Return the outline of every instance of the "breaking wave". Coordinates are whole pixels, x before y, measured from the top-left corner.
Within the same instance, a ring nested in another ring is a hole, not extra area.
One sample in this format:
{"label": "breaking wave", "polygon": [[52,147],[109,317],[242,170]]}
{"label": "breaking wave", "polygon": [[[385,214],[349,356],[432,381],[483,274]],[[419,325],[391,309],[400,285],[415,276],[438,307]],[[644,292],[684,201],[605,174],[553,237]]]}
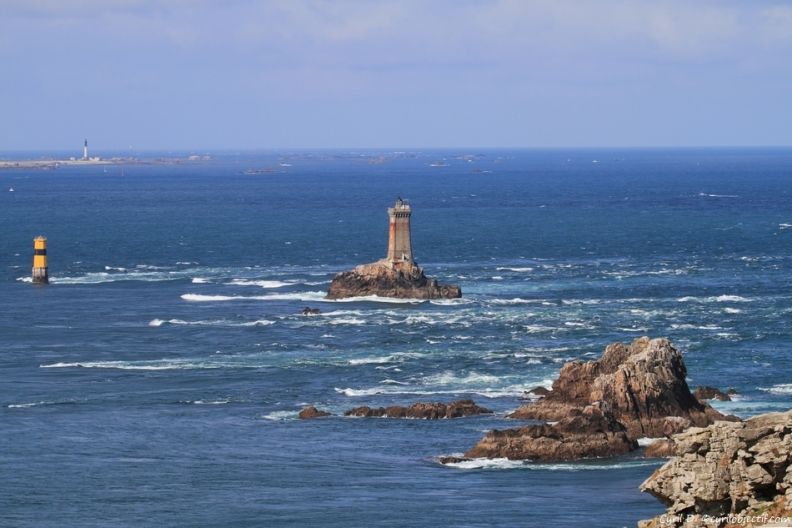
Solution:
{"label": "breaking wave", "polygon": [[792,394],[792,384],[778,384],[768,388],[761,388],[759,389],[773,394],[785,395]]}
{"label": "breaking wave", "polygon": [[621,462],[601,462],[553,463],[543,463],[502,458],[476,458],[468,460],[443,465],[457,469],[472,470],[470,469],[488,470],[521,469],[547,471],[568,471],[605,470],[658,466],[660,462],[648,460],[633,460]]}
{"label": "breaking wave", "polygon": [[751,299],[736,295],[719,295],[721,296],[698,297],[690,296],[682,297],[677,299],[678,302],[698,302],[702,303],[711,302],[751,302]]}
{"label": "breaking wave", "polygon": [[245,321],[241,322],[237,321],[222,320],[207,320],[187,321],[179,319],[162,320],[160,319],[154,319],[147,324],[151,327],[159,327],[165,325],[184,325],[207,326],[228,326],[233,327],[237,326],[241,327],[256,326],[266,326],[275,324],[275,321],[263,319],[252,321]]}
{"label": "breaking wave", "polygon": [[190,293],[181,295],[181,299],[190,302],[218,302],[233,301],[256,300],[264,301],[281,300],[296,300],[312,302],[326,302],[325,293],[318,291],[313,292],[303,292],[276,294],[271,294],[258,296],[220,295],[214,295],[194,294]]}

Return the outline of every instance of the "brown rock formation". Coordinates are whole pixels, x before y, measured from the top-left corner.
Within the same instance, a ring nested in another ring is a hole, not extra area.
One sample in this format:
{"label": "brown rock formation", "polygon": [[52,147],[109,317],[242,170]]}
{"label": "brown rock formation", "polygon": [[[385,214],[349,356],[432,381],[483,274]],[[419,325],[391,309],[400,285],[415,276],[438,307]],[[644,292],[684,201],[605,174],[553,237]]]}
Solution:
{"label": "brown rock formation", "polygon": [[[700,386],[695,389],[694,393],[694,397],[700,401],[716,399],[720,401],[732,401],[728,393],[725,393],[718,389],[714,387],[706,386]],[[734,394],[736,391],[731,390]]]}
{"label": "brown rock formation", "polygon": [[[707,523],[704,516],[743,515],[758,515],[771,511],[776,515],[789,515],[792,510],[792,411],[757,416],[743,422],[717,422],[705,428],[693,428],[674,437],[676,456],[659,469],[641,485],[641,490],[652,494],[668,507],[666,515],[638,523],[641,528],[673,527],[678,528],[718,527],[727,526],[726,521]],[[739,526],[763,526],[763,523],[743,523]]]}
{"label": "brown rock formation", "polygon": [[525,393],[527,397],[544,397],[548,395],[551,391],[545,387],[541,386],[538,386],[530,390]]}
{"label": "brown rock formation", "polygon": [[297,416],[301,419],[310,419],[328,416],[331,416],[331,413],[317,409],[314,405],[310,405],[301,410]]}
{"label": "brown rock formation", "polygon": [[692,395],[686,382],[686,369],[681,355],[667,339],[642,337],[629,344],[615,343],[608,346],[599,361],[572,361],[563,366],[551,392],[540,401],[523,406],[509,416],[513,418],[557,421],[563,419],[573,409],[579,409],[596,402],[605,402],[615,418],[625,426],[631,438],[670,436],[692,426],[706,426],[716,420],[737,419],[725,416],[698,400]]}
{"label": "brown rock formation", "polygon": [[426,277],[423,270],[416,264],[412,262],[390,262],[385,259],[374,263],[358,266],[352,270],[339,273],[335,276],[330,285],[327,296],[328,299],[369,296],[424,299],[447,298],[461,298],[461,290],[458,286],[450,285],[441,285],[434,279]]}
{"label": "brown rock formation", "polygon": [[482,457],[493,458],[525,459],[547,461],[563,461],[591,457],[613,456],[627,453],[638,447],[636,442],[629,438],[625,429],[602,405],[591,405],[580,410],[574,409],[563,419],[552,425],[532,425],[514,429],[491,431],[471,449],[464,456],[470,458]]}
{"label": "brown rock formation", "polygon": [[655,441],[646,447],[644,454],[645,457],[650,458],[669,458],[675,454],[675,444],[673,440],[665,438],[667,439],[660,439]]}
{"label": "brown rock formation", "polygon": [[400,406],[373,408],[366,406],[357,407],[345,412],[345,416],[401,418],[430,419],[445,419],[492,413],[491,410],[478,406],[471,400],[462,400],[449,403],[416,403],[408,407]]}

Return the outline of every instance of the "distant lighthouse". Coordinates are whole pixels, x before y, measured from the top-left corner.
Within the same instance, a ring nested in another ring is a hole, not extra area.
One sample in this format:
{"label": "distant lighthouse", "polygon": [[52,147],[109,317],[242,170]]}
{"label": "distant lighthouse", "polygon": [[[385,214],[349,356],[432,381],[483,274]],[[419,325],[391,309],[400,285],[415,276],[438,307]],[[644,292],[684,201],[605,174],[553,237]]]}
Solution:
{"label": "distant lighthouse", "polygon": [[386,258],[391,264],[404,263],[413,263],[411,244],[410,222],[411,210],[409,203],[399,198],[393,207],[388,209],[389,221],[389,234],[388,253]]}
{"label": "distant lighthouse", "polygon": [[88,146],[87,139],[84,140],[83,160],[88,160]]}

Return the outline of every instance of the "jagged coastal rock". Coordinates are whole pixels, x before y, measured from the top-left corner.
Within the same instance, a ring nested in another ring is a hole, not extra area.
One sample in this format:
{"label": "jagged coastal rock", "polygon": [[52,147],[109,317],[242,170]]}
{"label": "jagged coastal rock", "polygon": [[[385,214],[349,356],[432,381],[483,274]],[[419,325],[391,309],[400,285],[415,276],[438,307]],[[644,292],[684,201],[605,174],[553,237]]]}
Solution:
{"label": "jagged coastal rock", "polygon": [[658,439],[647,446],[644,452],[644,456],[647,458],[668,458],[674,455],[675,451],[675,444],[673,440],[669,438],[665,438],[661,439]]}
{"label": "jagged coastal rock", "polygon": [[637,448],[637,443],[628,436],[624,427],[602,405],[591,405],[580,410],[574,409],[566,417],[554,424],[532,425],[514,429],[489,431],[472,449],[465,453],[466,458],[500,458],[554,461],[565,461],[583,458],[613,456],[627,453]]}
{"label": "jagged coastal rock", "polygon": [[322,417],[331,416],[331,413],[317,409],[315,406],[311,405],[302,409],[298,414],[298,418],[303,419],[310,419]]}
{"label": "jagged coastal rock", "polygon": [[[676,528],[725,527],[737,516],[754,516],[758,521],[733,523],[742,527],[772,525],[771,516],[792,518],[792,411],[755,416],[743,422],[717,422],[705,428],[692,428],[673,437],[676,456],[656,471],[641,486],[641,490],[652,494],[668,507],[665,515],[638,524],[642,528],[672,527]],[[713,518],[729,516],[733,519],[709,522]],[[776,526],[791,526],[792,522],[787,522]]]}
{"label": "jagged coastal rock", "polygon": [[328,299],[335,299],[376,295],[382,297],[410,298],[423,299],[450,298],[461,298],[461,290],[458,286],[448,285],[441,285],[434,279],[427,278],[421,267],[413,263],[405,263],[396,267],[386,260],[382,260],[375,263],[357,266],[355,269],[337,274],[332,281],[327,294]]}
{"label": "jagged coastal rock", "polygon": [[687,372],[681,355],[667,339],[642,337],[628,345],[617,343],[609,345],[599,360],[586,362],[574,361],[564,365],[551,391],[538,401],[523,406],[511,414],[511,418],[557,422],[553,424],[527,426],[503,431],[492,430],[474,447],[466,453],[467,457],[526,459],[548,461],[619,455],[638,448],[637,439],[645,437],[656,438],[677,433],[695,425],[706,426],[717,420],[739,420],[734,417],[725,416],[693,397],[685,380]]}
{"label": "jagged coastal rock", "polygon": [[427,277],[422,269],[414,260],[412,255],[410,226],[411,208],[409,204],[400,198],[393,207],[388,209],[389,219],[389,234],[388,253],[385,259],[372,263],[358,266],[352,270],[342,272],[336,275],[332,281],[327,294],[327,299],[335,299],[370,296],[425,299],[448,298],[461,298],[461,287],[453,285],[441,285],[434,279]]}
{"label": "jagged coastal rock", "polygon": [[419,402],[408,407],[397,406],[373,408],[366,406],[357,407],[345,412],[345,416],[403,418],[426,419],[446,419],[492,413],[491,410],[479,406],[471,400],[460,400],[449,403],[427,403]]}
{"label": "jagged coastal rock", "polygon": [[695,389],[694,396],[700,401],[715,399],[721,401],[731,401],[730,395],[736,394],[735,389],[730,389],[725,393],[718,388],[707,386],[700,386]]}
{"label": "jagged coastal rock", "polygon": [[656,438],[678,433],[692,426],[707,426],[716,420],[737,419],[725,416],[692,395],[686,381],[687,372],[681,355],[668,339],[641,337],[629,345],[615,343],[608,346],[600,360],[586,362],[574,361],[564,365],[549,394],[537,402],[524,405],[509,416],[513,418],[558,421],[568,415],[570,409],[581,408],[596,402],[605,402],[613,416],[625,426],[630,437],[636,439],[644,437]]}

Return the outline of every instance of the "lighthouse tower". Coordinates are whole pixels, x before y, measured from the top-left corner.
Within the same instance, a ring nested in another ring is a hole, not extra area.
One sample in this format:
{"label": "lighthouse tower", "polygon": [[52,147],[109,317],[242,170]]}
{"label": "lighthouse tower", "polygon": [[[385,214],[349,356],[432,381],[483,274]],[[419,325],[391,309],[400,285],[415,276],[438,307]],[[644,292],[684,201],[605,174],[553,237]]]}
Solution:
{"label": "lighthouse tower", "polygon": [[84,143],[83,160],[87,160],[89,159],[88,154],[88,146],[87,139],[85,139]]}
{"label": "lighthouse tower", "polygon": [[414,263],[413,259],[411,245],[411,232],[410,227],[411,209],[410,204],[400,198],[398,198],[393,208],[388,208],[389,222],[389,236],[388,251],[386,259],[391,265],[395,265],[403,263]]}

